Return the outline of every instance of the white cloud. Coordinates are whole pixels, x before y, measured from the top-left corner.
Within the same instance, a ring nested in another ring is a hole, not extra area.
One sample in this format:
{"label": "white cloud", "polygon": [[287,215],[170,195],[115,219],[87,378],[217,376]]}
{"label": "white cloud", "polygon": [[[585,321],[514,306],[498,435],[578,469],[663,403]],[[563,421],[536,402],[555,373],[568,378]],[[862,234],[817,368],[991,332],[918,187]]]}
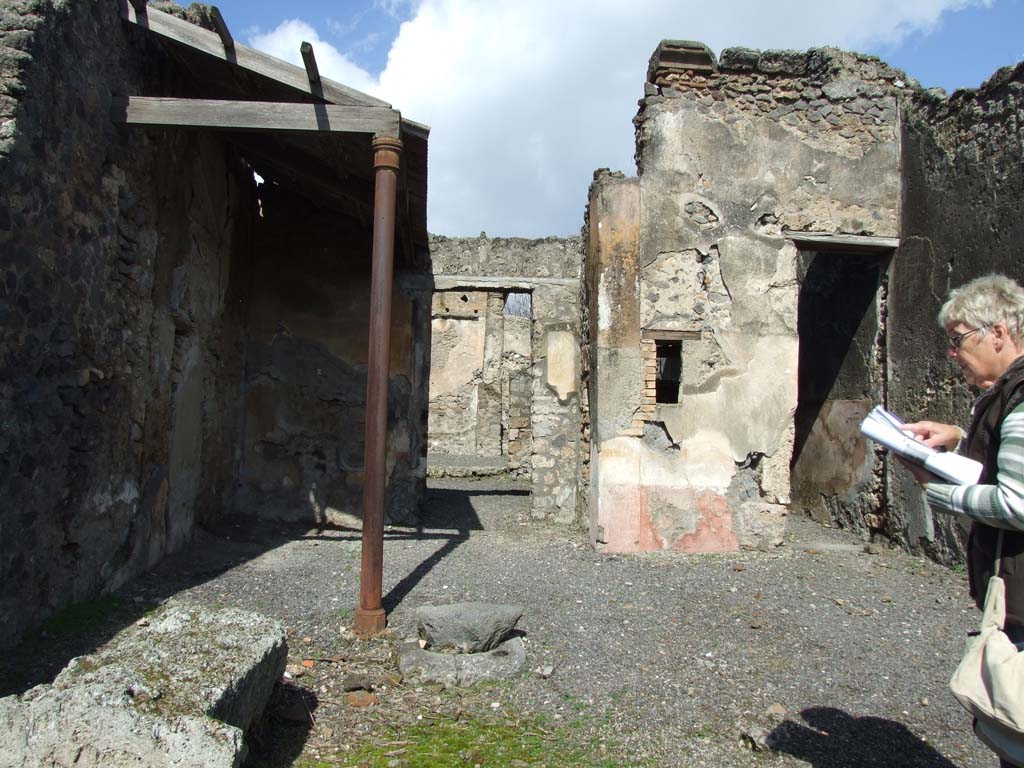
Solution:
{"label": "white cloud", "polygon": [[303,65],[300,49],[302,42],[308,42],[312,45],[319,72],[323,76],[364,92],[369,92],[377,87],[375,78],[359,66],[355,64],[330,43],[323,40],[311,25],[301,19],[290,19],[283,22],[270,32],[252,35],[249,45],[299,66]]}
{"label": "white cloud", "polygon": [[608,167],[633,174],[633,120],[643,88],[649,56],[663,37],[705,41],[716,53],[729,46],[804,49],[827,44],[852,49],[896,44],[908,34],[933,28],[944,12],[972,5],[990,5],[992,0],[850,0],[830,4],[815,0],[717,0],[515,0],[511,2],[468,0],[374,0],[378,7],[409,14],[393,44],[378,84],[299,21],[290,21],[252,42],[274,54],[298,62],[298,47],[303,38],[314,44],[321,71],[329,77],[389,100],[409,118],[430,125],[429,229],[435,233],[541,236],[576,232],[582,224],[588,184],[595,168]]}
{"label": "white cloud", "polygon": [[495,3],[479,0],[424,0],[400,30],[380,79],[380,93],[409,117],[431,125],[429,229],[437,233],[541,236],[576,232],[582,224],[588,184],[596,167],[609,167],[633,174],[634,142],[632,120],[642,93],[648,59],[662,38],[696,39],[708,44],[716,53],[728,46],[802,49],[826,44],[858,50],[873,44],[894,44],[912,31],[932,29],[944,11],[980,3],[976,0],[867,0],[827,3],[816,0],[721,0],[711,3],[695,0],[571,0],[523,0]]}
{"label": "white cloud", "polygon": [[373,6],[394,18],[399,18],[409,13],[409,9],[413,6],[415,0],[373,0]]}

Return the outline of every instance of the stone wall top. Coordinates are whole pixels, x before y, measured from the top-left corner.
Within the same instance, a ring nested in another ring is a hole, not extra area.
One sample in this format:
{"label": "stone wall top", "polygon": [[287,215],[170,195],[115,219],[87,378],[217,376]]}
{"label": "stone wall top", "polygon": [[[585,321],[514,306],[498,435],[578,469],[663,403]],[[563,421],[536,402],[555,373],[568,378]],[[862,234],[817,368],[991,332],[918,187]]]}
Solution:
{"label": "stone wall top", "polygon": [[579,279],[582,261],[582,239],[577,236],[565,238],[551,237],[539,239],[489,237],[483,233],[478,237],[460,238],[430,235],[431,258],[434,275],[467,275],[495,277]]}
{"label": "stone wall top", "polygon": [[650,115],[667,109],[696,109],[701,115],[727,124],[745,119],[768,120],[797,135],[808,145],[853,159],[865,156],[875,145],[894,141],[900,97],[905,93],[924,93],[917,81],[874,57],[832,48],[817,48],[803,52],[779,50],[759,51],[747,48],[724,49],[714,69],[698,66],[688,69],[670,61],[663,67],[652,60],[651,75],[635,122],[638,129],[637,167],[643,174],[643,126]]}
{"label": "stone wall top", "polygon": [[934,138],[937,144],[949,154],[954,154],[963,146],[970,144],[999,146],[1020,130],[1017,116],[1024,98],[1024,62],[998,70],[977,89],[958,89],[947,97],[938,89],[915,94],[909,106],[920,120],[934,127]]}

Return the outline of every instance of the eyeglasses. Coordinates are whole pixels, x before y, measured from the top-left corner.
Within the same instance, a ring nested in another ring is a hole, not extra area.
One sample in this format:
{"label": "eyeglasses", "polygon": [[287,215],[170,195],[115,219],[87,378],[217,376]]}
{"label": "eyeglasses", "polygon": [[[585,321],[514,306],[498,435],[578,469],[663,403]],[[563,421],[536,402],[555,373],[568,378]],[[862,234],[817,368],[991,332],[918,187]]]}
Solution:
{"label": "eyeglasses", "polygon": [[958,334],[953,335],[948,337],[948,350],[955,351],[959,349],[966,338],[975,333],[982,331],[987,327],[983,325]]}

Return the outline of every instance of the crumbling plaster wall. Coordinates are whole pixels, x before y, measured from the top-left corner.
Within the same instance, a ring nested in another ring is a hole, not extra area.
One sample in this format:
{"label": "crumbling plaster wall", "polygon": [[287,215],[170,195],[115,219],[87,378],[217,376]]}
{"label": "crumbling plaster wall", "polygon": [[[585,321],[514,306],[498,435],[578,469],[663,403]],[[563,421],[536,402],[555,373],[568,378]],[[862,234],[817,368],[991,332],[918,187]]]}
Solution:
{"label": "crumbling plaster wall", "polygon": [[507,474],[529,478],[531,450],[530,412],[532,399],[531,356],[532,305],[530,293],[521,290],[466,290],[439,291],[434,294],[431,313],[431,359],[428,456],[436,474]]}
{"label": "crumbling plaster wall", "polygon": [[173,87],[175,75],[158,47],[124,29],[115,3],[36,1],[0,5],[0,454],[0,646],[62,606],[114,588],[188,541],[195,520],[220,516],[233,491],[238,414],[237,389],[242,354],[238,264],[230,256],[245,249],[253,206],[251,174],[229,159],[220,140],[207,134],[126,131],[109,121],[111,94],[142,93],[160,84]]}
{"label": "crumbling plaster wall", "polygon": [[[512,292],[529,292],[532,321],[529,339],[529,426],[522,426],[524,417],[501,426],[508,431],[528,429],[530,456],[527,463],[531,480],[533,516],[573,524],[582,523],[579,484],[581,440],[581,412],[579,347],[581,244],[578,238],[527,240],[519,238],[489,238],[483,234],[477,238],[431,237],[431,252],[435,291],[478,291],[491,297]],[[459,359],[435,351],[442,339],[434,338],[433,364]],[[526,350],[504,349],[501,355],[490,354],[493,360],[505,354],[522,357]],[[492,346],[506,343],[507,335],[493,335]],[[432,371],[432,377],[450,375],[441,371]],[[486,326],[478,332],[487,335]]]}
{"label": "crumbling plaster wall", "polygon": [[[244,426],[237,506],[240,511],[265,517],[358,526],[362,511],[371,262],[371,234],[360,223],[324,210],[288,190],[269,183],[260,189],[262,217],[256,226],[251,299],[248,310],[247,363],[243,386]],[[425,480],[425,433],[429,292],[415,287],[403,272],[397,272],[392,299],[385,518],[388,523],[415,522]]]}
{"label": "crumbling plaster wall", "polygon": [[[894,262],[889,304],[890,358],[889,400],[893,409],[909,418],[924,417],[966,425],[973,393],[964,383],[961,373],[945,358],[945,335],[936,322],[937,314],[950,289],[986,273],[999,272],[1024,282],[1024,162],[1024,65],[1000,70],[978,89],[957,91],[948,98],[932,93],[921,93],[906,101],[903,122],[904,162],[903,215],[900,252]],[[943,515],[932,517],[910,477],[896,468],[890,474],[891,500],[888,534],[913,549],[921,547],[943,561],[952,562],[962,559],[966,530],[953,518]]]}
{"label": "crumbling plaster wall", "polygon": [[[716,67],[708,50],[705,69],[661,65],[658,51],[652,61],[646,95],[636,120],[639,181],[612,181],[618,198],[602,204],[610,183],[600,178],[591,193],[588,281],[597,288],[590,317],[598,316],[596,371],[591,374],[592,453],[591,532],[595,544],[606,551],[658,549],[717,551],[778,541],[784,505],[790,501],[789,473],[797,392],[798,250],[782,229],[895,237],[898,229],[899,157],[897,98],[901,74],[870,58],[828,49],[797,53],[726,49]],[[684,382],[678,404],[655,405],[652,390],[644,389],[655,364],[653,338],[682,334]],[[620,257],[593,259],[603,236]],[[609,225],[624,236],[594,235]]]}

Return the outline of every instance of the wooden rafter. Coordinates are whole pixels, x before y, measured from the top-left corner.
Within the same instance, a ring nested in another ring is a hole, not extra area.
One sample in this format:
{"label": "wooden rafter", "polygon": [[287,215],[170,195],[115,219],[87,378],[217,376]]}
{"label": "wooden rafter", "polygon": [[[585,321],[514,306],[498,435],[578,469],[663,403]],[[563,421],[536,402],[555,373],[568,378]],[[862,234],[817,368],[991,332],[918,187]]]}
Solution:
{"label": "wooden rafter", "polygon": [[393,136],[399,136],[399,117],[397,112],[386,108],[350,106],[326,104],[232,101],[127,96],[113,98],[111,109],[114,122],[136,126],[159,126],[221,129],[225,130],[346,132]]}
{"label": "wooden rafter", "polygon": [[202,28],[149,6],[144,12],[137,12],[133,3],[141,0],[119,0],[122,18],[164,38],[271,79],[302,93],[340,105],[383,107],[390,109],[391,104],[331,80],[321,78],[317,86],[312,86],[304,68],[293,65],[261,52],[238,43],[229,51],[225,49],[222,39],[217,33]]}
{"label": "wooden rafter", "polygon": [[309,82],[312,86],[316,86],[321,80],[314,53],[312,44],[303,40],[300,47],[300,52],[302,57]]}
{"label": "wooden rafter", "polygon": [[226,52],[232,52],[235,46],[233,38],[219,9],[217,6],[211,6],[211,16],[216,31]]}

